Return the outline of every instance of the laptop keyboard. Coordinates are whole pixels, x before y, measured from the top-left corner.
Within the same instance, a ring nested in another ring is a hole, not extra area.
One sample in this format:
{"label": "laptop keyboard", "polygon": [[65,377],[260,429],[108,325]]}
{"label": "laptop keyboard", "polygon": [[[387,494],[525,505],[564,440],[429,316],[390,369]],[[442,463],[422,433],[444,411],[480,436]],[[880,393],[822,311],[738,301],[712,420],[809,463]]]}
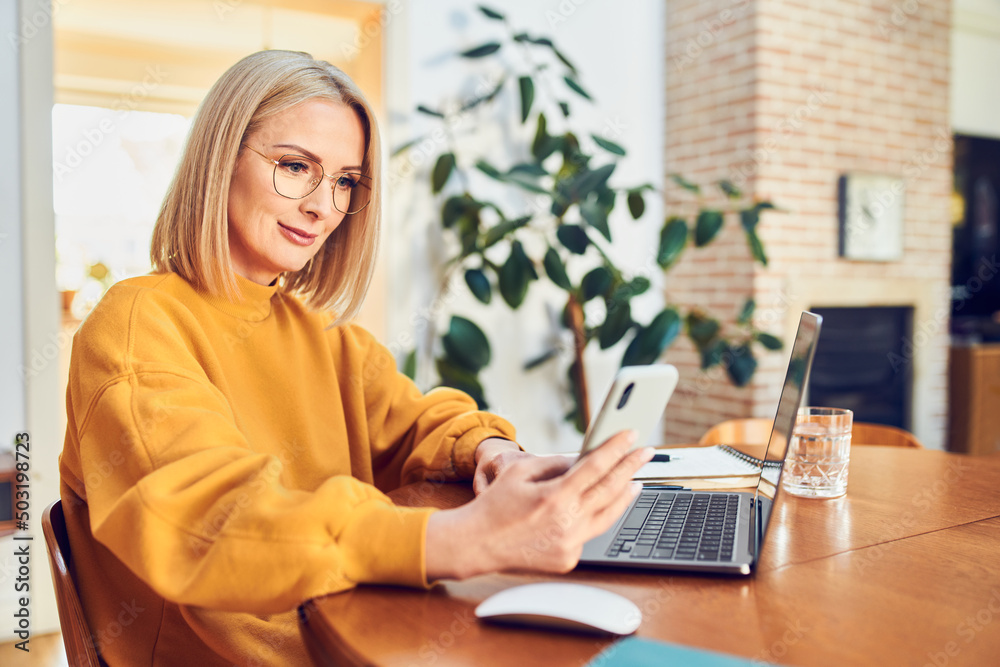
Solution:
{"label": "laptop keyboard", "polygon": [[660,492],[642,492],[608,550],[607,556],[621,558],[644,558],[715,562],[732,562],[738,514],[739,495],[722,493]]}

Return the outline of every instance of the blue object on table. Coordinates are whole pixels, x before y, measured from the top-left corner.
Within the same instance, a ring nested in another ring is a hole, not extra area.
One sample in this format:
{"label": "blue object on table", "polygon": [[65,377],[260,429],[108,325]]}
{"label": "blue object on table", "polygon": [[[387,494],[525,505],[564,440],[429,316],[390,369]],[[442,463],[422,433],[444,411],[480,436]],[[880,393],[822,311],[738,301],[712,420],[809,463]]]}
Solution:
{"label": "blue object on table", "polygon": [[687,667],[736,667],[757,666],[771,664],[730,655],[702,650],[670,643],[636,637],[628,637],[613,644],[596,656],[588,663],[586,667],[662,667],[666,665],[675,665]]}

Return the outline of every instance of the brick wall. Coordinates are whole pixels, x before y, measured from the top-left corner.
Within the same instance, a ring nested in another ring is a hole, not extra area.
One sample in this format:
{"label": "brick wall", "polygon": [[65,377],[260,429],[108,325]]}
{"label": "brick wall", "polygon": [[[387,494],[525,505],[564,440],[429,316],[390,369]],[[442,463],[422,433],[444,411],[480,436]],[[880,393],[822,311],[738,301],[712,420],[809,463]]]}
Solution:
{"label": "brick wall", "polygon": [[[834,3],[811,0],[714,0],[667,3],[666,166],[704,184],[724,177],[741,184],[748,197],[772,200],[787,211],[765,213],[759,229],[771,262],[766,269],[751,263],[736,219],[730,220],[725,237],[705,251],[692,253],[667,277],[669,299],[680,304],[708,304],[714,314],[731,319],[750,290],[758,303],[757,326],[790,339],[801,308],[875,304],[914,306],[914,392],[914,430],[927,446],[942,447],[945,438],[948,287],[951,250],[950,203],[952,161],[948,112],[950,0],[844,0]],[[904,181],[904,253],[898,262],[861,262],[838,258],[837,180],[845,171],[892,175]],[[667,356],[682,369],[682,387],[668,417],[667,441],[691,441],[721,419],[743,416],[773,416],[785,353],[761,354],[758,373],[749,389],[734,389],[722,378],[699,378],[694,351],[678,345]],[[668,209],[681,210],[691,205],[686,197],[668,184]]]}

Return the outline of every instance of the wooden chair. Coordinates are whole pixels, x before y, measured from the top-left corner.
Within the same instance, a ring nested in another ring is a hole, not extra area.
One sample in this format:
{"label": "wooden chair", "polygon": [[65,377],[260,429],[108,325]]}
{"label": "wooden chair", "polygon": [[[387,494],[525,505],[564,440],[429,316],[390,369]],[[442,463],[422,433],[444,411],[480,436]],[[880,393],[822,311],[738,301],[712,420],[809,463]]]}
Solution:
{"label": "wooden chair", "polygon": [[[764,418],[744,418],[724,421],[712,427],[699,440],[699,445],[730,444],[741,444],[760,445],[767,444],[772,427],[772,421]],[[924,448],[918,439],[910,433],[896,427],[864,422],[854,422],[852,430],[852,445],[885,445]]]}
{"label": "wooden chair", "polygon": [[56,500],[44,510],[42,517],[42,527],[50,562],[57,601],[58,612],[62,634],[69,664],[90,667],[102,667],[102,663],[97,655],[84,614],[70,566],[72,558],[61,500]]}
{"label": "wooden chair", "polygon": [[724,421],[714,426],[699,439],[699,445],[732,444],[740,444],[763,445],[768,443],[772,427],[772,420],[764,418],[743,418]]}
{"label": "wooden chair", "polygon": [[896,427],[879,424],[862,422],[854,422],[852,430],[852,445],[885,445],[918,448],[924,447],[915,436],[907,431]]}

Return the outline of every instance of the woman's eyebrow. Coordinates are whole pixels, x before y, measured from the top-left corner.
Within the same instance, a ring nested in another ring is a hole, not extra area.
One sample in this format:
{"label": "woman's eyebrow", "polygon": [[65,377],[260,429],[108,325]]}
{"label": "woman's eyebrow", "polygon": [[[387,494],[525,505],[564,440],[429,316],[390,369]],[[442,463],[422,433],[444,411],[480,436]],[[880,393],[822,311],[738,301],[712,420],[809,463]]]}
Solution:
{"label": "woman's eyebrow", "polygon": [[[308,157],[322,164],[322,160],[317,155],[306,149],[298,145],[292,144],[276,144],[272,147],[279,148],[288,148],[296,151],[307,157]],[[342,166],[339,171],[361,171],[361,166],[359,165]]]}

